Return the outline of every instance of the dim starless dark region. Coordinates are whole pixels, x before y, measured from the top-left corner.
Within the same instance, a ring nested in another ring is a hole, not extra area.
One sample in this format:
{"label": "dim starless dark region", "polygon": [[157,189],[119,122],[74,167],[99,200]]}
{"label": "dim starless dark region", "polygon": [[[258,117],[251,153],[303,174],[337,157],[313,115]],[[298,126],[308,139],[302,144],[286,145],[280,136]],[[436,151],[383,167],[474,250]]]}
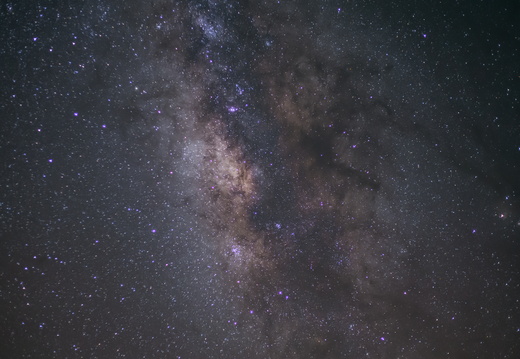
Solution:
{"label": "dim starless dark region", "polygon": [[516,1],[347,1],[214,1],[7,0],[0,3],[0,358],[272,358],[294,359],[301,358],[520,358],[520,7]]}

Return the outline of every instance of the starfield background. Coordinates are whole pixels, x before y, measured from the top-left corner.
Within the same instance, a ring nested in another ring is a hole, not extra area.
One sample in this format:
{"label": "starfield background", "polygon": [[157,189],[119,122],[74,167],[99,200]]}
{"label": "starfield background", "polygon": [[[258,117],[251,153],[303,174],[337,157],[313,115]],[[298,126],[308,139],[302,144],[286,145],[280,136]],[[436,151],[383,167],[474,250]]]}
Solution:
{"label": "starfield background", "polygon": [[0,358],[520,358],[520,8],[516,1],[107,1],[2,1],[0,4]]}

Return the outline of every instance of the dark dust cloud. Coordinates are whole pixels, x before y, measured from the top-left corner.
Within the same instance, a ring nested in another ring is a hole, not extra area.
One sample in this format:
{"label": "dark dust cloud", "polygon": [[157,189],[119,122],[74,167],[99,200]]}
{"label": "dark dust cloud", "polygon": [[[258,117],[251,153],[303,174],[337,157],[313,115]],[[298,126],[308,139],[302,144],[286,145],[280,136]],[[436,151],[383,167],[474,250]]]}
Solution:
{"label": "dark dust cloud", "polygon": [[345,1],[36,1],[4,1],[0,6],[0,89],[2,174],[0,178],[0,357],[14,358],[520,358],[520,71],[520,9],[514,2],[458,1],[423,2]]}

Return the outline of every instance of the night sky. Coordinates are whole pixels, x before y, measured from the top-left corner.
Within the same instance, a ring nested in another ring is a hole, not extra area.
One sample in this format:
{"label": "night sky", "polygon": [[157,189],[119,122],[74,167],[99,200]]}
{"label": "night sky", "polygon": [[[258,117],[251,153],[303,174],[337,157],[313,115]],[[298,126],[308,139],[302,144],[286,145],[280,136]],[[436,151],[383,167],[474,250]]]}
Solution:
{"label": "night sky", "polygon": [[0,358],[427,358],[520,358],[520,8],[517,1],[223,1],[68,1],[22,0],[0,2]]}

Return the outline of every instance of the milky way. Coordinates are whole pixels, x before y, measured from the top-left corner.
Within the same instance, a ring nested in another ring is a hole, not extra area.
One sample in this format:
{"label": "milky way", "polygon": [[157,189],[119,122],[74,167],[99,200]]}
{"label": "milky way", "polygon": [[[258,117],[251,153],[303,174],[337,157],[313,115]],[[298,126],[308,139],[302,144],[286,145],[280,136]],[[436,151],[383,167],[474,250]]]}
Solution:
{"label": "milky way", "polygon": [[12,357],[171,358],[516,358],[520,352],[519,281],[520,185],[520,128],[518,124],[519,82],[515,71],[519,58],[518,9],[480,4],[386,5],[382,2],[291,2],[171,1],[114,3],[98,1],[87,4],[8,3],[1,6],[0,21],[4,125],[0,134],[4,166],[0,204],[2,338],[0,351]]}

